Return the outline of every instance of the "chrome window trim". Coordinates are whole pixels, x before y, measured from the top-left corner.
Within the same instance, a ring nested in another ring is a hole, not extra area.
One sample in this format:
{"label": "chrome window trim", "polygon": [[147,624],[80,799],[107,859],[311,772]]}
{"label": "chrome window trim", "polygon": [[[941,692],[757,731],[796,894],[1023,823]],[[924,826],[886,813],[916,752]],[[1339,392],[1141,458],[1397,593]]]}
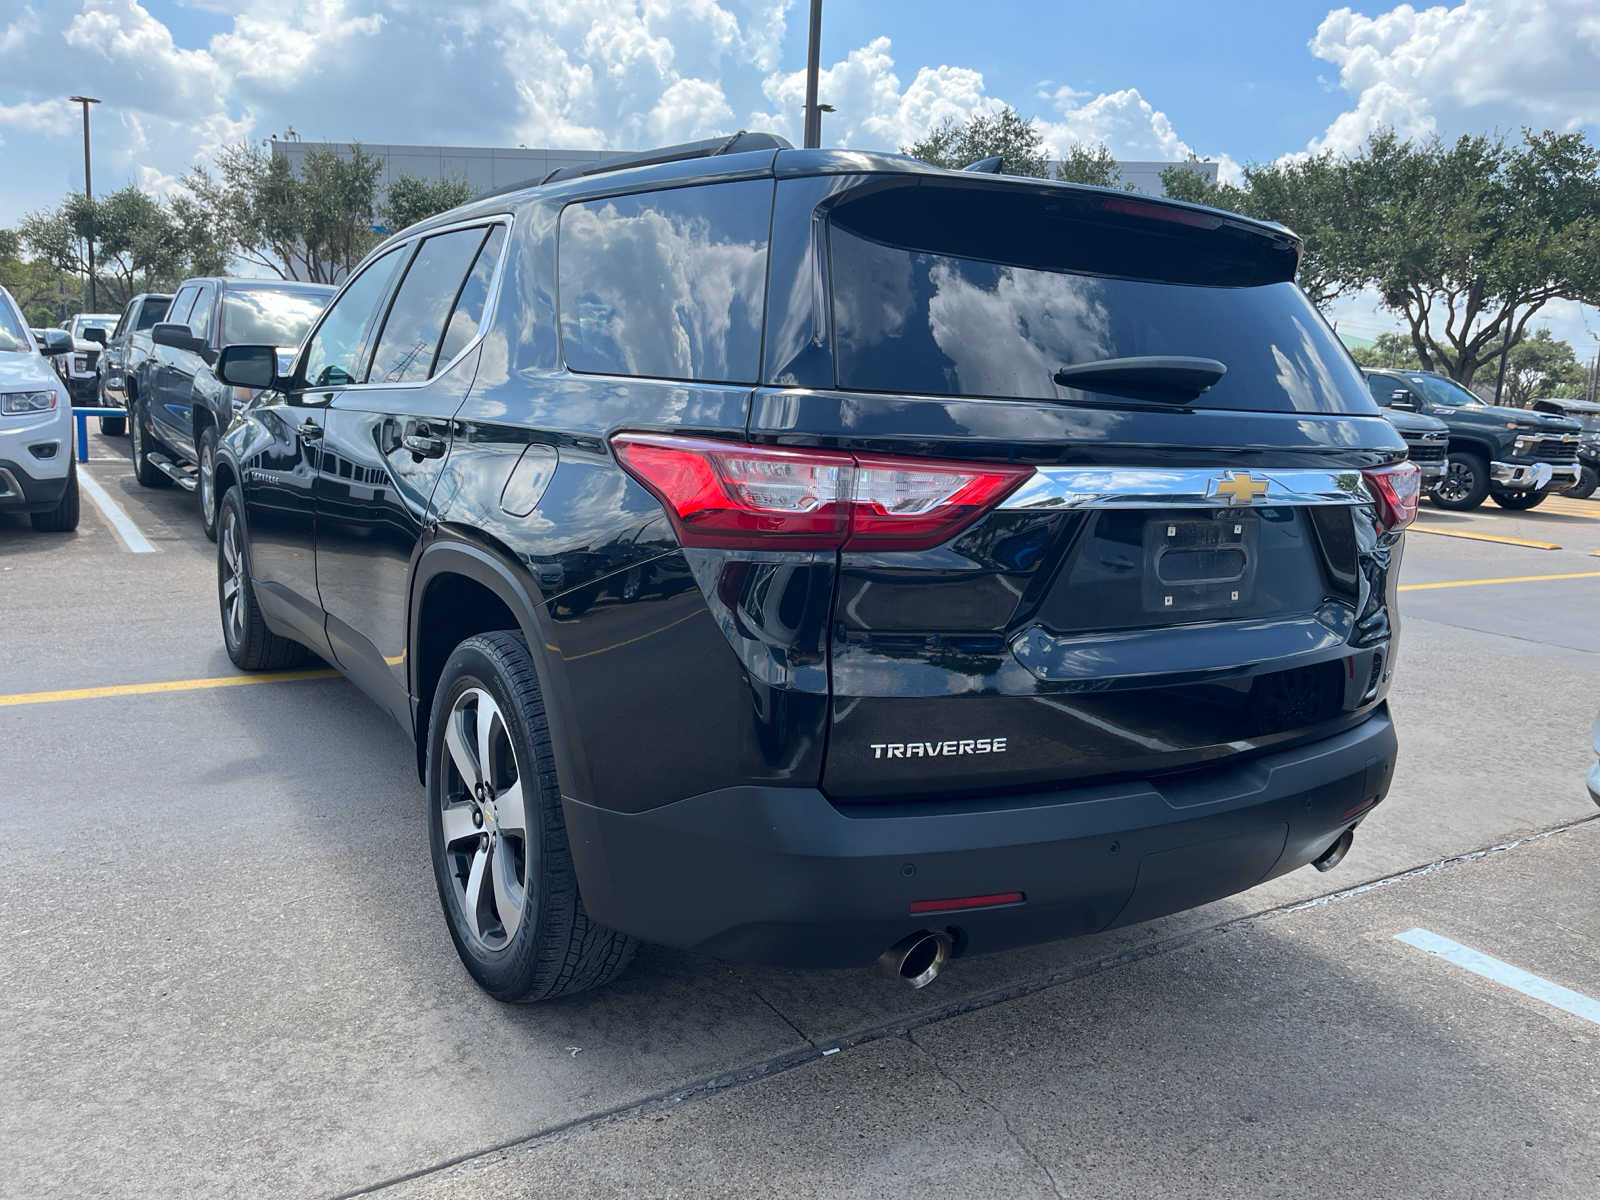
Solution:
{"label": "chrome window trim", "polygon": [[[328,301],[323,313],[297,352],[292,371],[297,375],[301,366],[301,358],[333,305],[368,263],[395,249],[406,255],[406,267],[421,241],[439,235],[477,227],[486,231],[495,224],[506,226],[507,235],[489,285],[489,294],[475,335],[449,362],[437,366],[427,379],[401,382],[364,381],[333,386],[307,386],[296,390],[296,394],[311,392],[337,392],[341,394],[352,391],[413,389],[427,386],[452,369],[483,342],[491,325],[498,303],[500,286],[512,243],[513,213],[480,216],[425,230],[390,245],[382,245],[369,254]],[[404,279],[404,274],[385,297],[383,312],[385,320]],[[369,348],[366,369],[370,372],[374,346]]]}
{"label": "chrome window trim", "polygon": [[[1091,467],[1041,467],[1001,504],[1000,509],[1023,510],[1198,507],[1215,508],[1373,504],[1372,494],[1360,470],[1206,468]],[[1248,475],[1268,483],[1265,493],[1242,503],[1214,492],[1216,484],[1232,476]]]}

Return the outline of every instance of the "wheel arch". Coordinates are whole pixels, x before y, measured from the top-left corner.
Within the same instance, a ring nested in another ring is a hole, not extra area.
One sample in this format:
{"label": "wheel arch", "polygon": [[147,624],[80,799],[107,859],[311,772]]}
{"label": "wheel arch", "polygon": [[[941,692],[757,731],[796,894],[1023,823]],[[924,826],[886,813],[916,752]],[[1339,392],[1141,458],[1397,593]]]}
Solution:
{"label": "wheel arch", "polygon": [[1481,455],[1487,461],[1493,461],[1495,457],[1495,452],[1489,443],[1478,436],[1457,434],[1452,432],[1447,443],[1447,452],[1452,454],[1466,451]]}
{"label": "wheel arch", "polygon": [[587,795],[588,766],[577,731],[571,728],[565,676],[557,652],[545,633],[540,592],[529,576],[493,547],[446,532],[424,547],[413,571],[407,649],[413,725],[419,780],[425,776],[429,720],[437,683],[451,652],[468,636],[513,626],[521,632],[537,667],[563,793],[580,798]]}

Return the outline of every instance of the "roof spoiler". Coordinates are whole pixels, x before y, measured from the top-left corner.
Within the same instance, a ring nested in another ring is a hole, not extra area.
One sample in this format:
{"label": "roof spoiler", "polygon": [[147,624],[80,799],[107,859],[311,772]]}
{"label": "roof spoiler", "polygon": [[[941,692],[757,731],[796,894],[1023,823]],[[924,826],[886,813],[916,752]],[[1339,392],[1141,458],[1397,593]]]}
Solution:
{"label": "roof spoiler", "polygon": [[740,131],[729,137],[719,137],[632,153],[620,153],[588,165],[575,165],[555,169],[541,178],[533,178],[482,193],[473,200],[481,200],[559,181],[645,166],[752,151],[793,149],[792,144],[778,134]]}

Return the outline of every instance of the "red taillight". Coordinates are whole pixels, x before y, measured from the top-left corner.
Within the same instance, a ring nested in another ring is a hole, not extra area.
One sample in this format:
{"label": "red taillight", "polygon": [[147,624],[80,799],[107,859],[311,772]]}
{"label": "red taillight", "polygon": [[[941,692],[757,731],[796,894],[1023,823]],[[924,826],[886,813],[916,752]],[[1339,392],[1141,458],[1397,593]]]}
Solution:
{"label": "red taillight", "polygon": [[1421,489],[1421,469],[1414,463],[1407,461],[1386,467],[1366,469],[1363,473],[1378,503],[1380,524],[1384,530],[1400,530],[1411,524],[1417,516]]}
{"label": "red taillight", "polygon": [[1034,471],[1032,467],[851,454],[837,451],[785,449],[665,435],[622,433],[611,439],[621,465],[663,504],[684,546],[731,548],[772,547],[795,549],[920,549],[944,542],[994,505]]}

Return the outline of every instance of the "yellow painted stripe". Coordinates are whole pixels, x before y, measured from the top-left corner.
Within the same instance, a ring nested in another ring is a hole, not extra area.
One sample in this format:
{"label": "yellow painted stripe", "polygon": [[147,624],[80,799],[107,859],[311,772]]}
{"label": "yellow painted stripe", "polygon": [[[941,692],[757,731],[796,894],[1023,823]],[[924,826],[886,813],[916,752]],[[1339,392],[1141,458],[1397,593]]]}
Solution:
{"label": "yellow painted stripe", "polygon": [[1413,532],[1531,548],[1545,550],[1558,550],[1562,548],[1555,543],[1498,535],[1474,533],[1434,526],[1414,524],[1409,527]]}
{"label": "yellow painted stripe", "polygon": [[1398,591],[1426,590],[1461,587],[1591,578],[1600,578],[1600,571],[1570,573],[1463,580],[1400,585]]}
{"label": "yellow painted stripe", "polygon": [[336,678],[336,670],[316,669],[120,685],[4,695],[0,695],[0,707],[212,689],[260,684]]}

